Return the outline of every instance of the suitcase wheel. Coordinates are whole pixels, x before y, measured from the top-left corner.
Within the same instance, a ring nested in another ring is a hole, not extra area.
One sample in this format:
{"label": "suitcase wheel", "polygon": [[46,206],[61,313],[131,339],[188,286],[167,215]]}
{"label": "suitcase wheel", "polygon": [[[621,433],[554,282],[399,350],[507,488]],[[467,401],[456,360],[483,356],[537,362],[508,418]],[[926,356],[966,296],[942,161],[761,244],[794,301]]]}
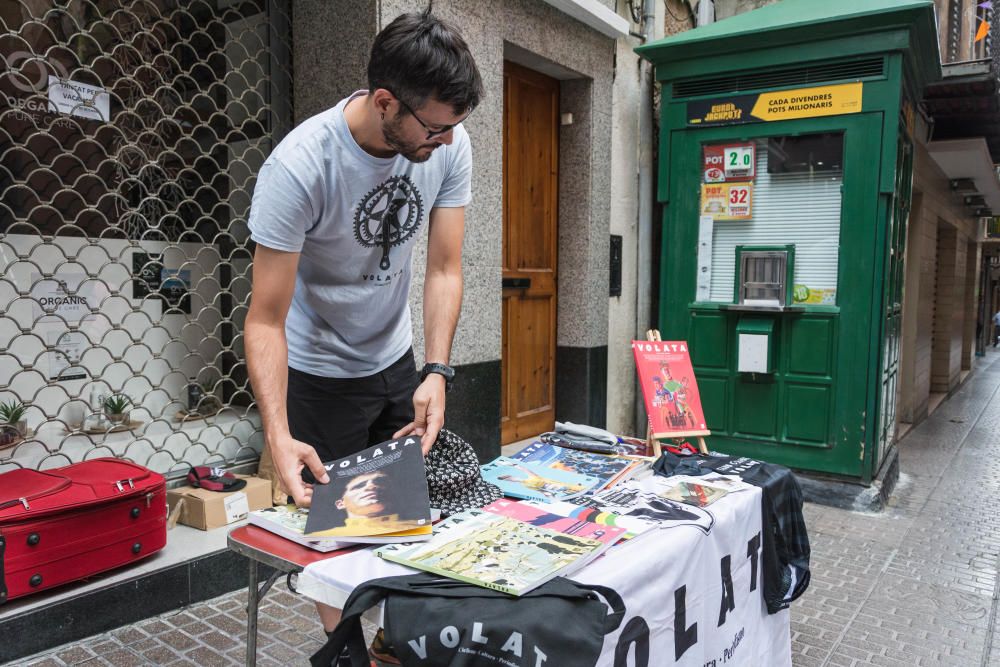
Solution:
{"label": "suitcase wheel", "polygon": [[29,579],[29,583],[31,587],[36,588],[41,585],[42,581],[42,575],[36,573]]}
{"label": "suitcase wheel", "polygon": [[27,544],[30,546],[35,546],[39,544],[40,540],[40,536],[36,533],[31,533],[27,539]]}
{"label": "suitcase wheel", "polygon": [[140,509],[137,507],[133,507],[131,510],[130,514],[133,519],[135,519],[139,518],[140,514]]}
{"label": "suitcase wheel", "polygon": [[135,554],[139,554],[142,548],[140,543],[137,542],[133,544],[132,548],[132,552]]}

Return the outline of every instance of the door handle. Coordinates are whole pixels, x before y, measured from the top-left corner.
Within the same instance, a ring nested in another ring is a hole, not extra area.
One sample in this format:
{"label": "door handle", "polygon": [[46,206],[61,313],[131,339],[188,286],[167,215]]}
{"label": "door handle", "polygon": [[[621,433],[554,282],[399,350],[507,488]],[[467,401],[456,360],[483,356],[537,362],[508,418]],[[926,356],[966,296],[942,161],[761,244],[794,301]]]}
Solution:
{"label": "door handle", "polygon": [[531,278],[502,278],[502,288],[528,289],[531,285]]}

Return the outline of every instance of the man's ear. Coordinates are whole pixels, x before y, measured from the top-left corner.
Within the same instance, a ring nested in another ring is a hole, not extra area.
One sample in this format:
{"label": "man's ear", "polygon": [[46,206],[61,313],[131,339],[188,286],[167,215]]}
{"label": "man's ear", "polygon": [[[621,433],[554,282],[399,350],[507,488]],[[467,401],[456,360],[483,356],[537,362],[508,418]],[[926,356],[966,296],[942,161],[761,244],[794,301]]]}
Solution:
{"label": "man's ear", "polygon": [[335,504],[336,508],[339,510],[346,510],[343,500],[338,499]]}
{"label": "man's ear", "polygon": [[373,105],[377,114],[383,114],[388,112],[390,108],[394,103],[398,105],[398,101],[391,92],[384,88],[380,88],[370,93]]}

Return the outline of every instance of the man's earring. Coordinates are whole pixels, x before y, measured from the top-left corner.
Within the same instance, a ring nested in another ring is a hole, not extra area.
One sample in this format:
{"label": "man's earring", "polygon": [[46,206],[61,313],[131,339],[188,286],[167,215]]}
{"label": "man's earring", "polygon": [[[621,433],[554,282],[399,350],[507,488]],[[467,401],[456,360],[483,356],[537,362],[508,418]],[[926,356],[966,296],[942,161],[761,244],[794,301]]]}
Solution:
{"label": "man's earring", "polygon": [[381,120],[385,121],[384,120],[384,115],[385,115],[383,111],[381,114]]}

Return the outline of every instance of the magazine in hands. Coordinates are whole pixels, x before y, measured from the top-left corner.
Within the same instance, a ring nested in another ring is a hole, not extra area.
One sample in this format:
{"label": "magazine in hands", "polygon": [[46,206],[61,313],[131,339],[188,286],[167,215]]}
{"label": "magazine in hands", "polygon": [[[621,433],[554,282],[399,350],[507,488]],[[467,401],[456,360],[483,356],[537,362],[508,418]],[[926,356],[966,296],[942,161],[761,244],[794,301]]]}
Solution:
{"label": "magazine in hands", "polygon": [[559,575],[568,575],[594,559],[612,545],[593,539],[571,535],[523,523],[515,519],[481,510],[468,510],[445,519],[436,526],[431,540],[410,545],[391,545],[378,548],[375,552],[379,557],[410,567],[514,595],[521,595]]}
{"label": "magazine in hands", "polygon": [[314,538],[354,538],[383,535],[408,531],[408,537],[431,533],[431,512],[423,457],[419,438],[411,436],[381,443],[344,458],[324,464],[330,478],[327,484],[314,484],[311,506],[305,526],[306,537]]}

